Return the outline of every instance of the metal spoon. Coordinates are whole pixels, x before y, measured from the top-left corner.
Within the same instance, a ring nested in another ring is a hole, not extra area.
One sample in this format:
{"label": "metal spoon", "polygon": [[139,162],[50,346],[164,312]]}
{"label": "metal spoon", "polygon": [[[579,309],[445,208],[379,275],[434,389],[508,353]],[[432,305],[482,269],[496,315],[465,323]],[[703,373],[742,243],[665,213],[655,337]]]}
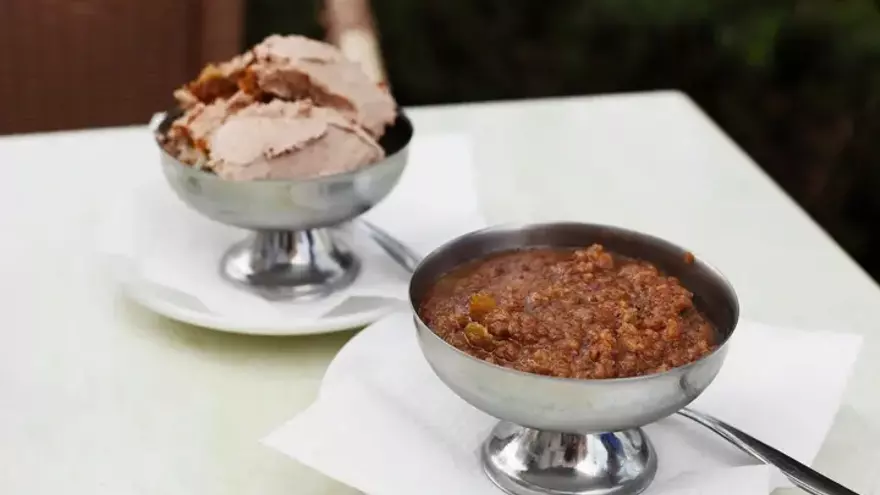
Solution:
{"label": "metal spoon", "polygon": [[373,224],[363,219],[358,219],[354,222],[360,225],[373,240],[395,261],[403,268],[410,273],[414,272],[422,258],[413,250],[387,232]]}
{"label": "metal spoon", "polygon": [[709,415],[685,407],[677,413],[709,429],[728,441],[746,453],[766,464],[777,467],[791,482],[806,492],[815,495],[858,495],[858,494],[774,448],[722,421]]}
{"label": "metal spoon", "polygon": [[[722,421],[709,415],[683,407],[678,414],[704,426],[754,458],[766,464],[775,466],[797,486],[811,495],[860,495],[774,448]],[[384,251],[402,267],[409,272],[413,272],[420,262],[420,256],[402,242],[372,223],[359,219],[355,220]]]}

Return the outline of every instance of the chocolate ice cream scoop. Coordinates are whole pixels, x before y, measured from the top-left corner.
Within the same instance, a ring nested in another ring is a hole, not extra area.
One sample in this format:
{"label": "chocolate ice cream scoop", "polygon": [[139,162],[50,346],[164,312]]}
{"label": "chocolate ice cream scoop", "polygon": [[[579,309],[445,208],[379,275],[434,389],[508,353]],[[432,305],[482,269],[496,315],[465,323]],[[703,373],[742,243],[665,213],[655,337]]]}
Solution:
{"label": "chocolate ice cream scoop", "polygon": [[381,160],[385,152],[364,130],[355,125],[334,109],[315,107],[307,99],[294,102],[275,100],[266,104],[254,104],[226,119],[210,136],[208,145],[211,152],[209,163],[216,174],[225,179],[234,180],[277,179],[291,180],[304,179],[349,172]]}
{"label": "chocolate ice cream scoop", "polygon": [[233,180],[279,179],[300,180],[348,172],[376,163],[384,157],[384,152],[377,142],[397,117],[396,105],[387,88],[372,81],[357,63],[349,60],[334,46],[299,36],[283,36],[273,35],[245,53],[225,62],[207,66],[196,80],[177,90],[174,95],[184,113],[174,122],[163,137],[163,145],[168,152],[183,162],[215,173],[223,178]]}
{"label": "chocolate ice cream scoop", "polygon": [[269,37],[253,49],[254,62],[248,69],[255,79],[256,85],[260,90],[285,99],[293,99],[308,96],[319,105],[334,108],[364,127],[374,136],[381,136],[386,126],[394,121],[396,114],[396,105],[387,88],[370,80],[359,64],[345,58],[339,50],[330,45],[299,36],[276,36]]}

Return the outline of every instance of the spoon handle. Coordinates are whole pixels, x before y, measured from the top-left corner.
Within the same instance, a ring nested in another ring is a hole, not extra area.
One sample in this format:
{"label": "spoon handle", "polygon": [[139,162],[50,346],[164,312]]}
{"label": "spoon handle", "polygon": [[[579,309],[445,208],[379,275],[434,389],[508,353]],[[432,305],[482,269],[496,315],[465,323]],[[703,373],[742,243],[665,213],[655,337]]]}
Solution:
{"label": "spoon handle", "polygon": [[776,449],[726,423],[711,416],[690,409],[684,408],[677,413],[696,422],[711,430],[751,456],[769,465],[775,466],[797,486],[808,493],[815,495],[860,495],[847,488]]}
{"label": "spoon handle", "polygon": [[374,241],[395,261],[403,268],[412,274],[420,262],[421,258],[410,248],[379,227],[363,219],[356,220],[367,232]]}

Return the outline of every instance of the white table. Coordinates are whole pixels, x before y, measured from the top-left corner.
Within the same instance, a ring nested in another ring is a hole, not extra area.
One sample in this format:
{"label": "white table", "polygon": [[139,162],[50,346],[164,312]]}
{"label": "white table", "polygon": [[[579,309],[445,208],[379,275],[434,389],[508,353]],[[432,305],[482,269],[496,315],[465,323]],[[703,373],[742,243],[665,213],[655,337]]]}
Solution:
{"label": "white table", "polygon": [[[224,334],[173,323],[129,303],[95,272],[92,252],[94,228],[102,210],[113,206],[111,198],[135,186],[145,167],[157,166],[152,142],[143,128],[119,128],[0,138],[0,200],[3,240],[0,264],[4,341],[0,349],[0,493],[39,495],[71,494],[230,495],[345,494],[354,492],[261,446],[256,440],[312,402],[325,367],[351,333],[305,338],[257,338]],[[880,490],[876,467],[880,457],[880,394],[870,378],[880,376],[880,290],[818,227],[685,97],[672,92],[650,94],[413,109],[411,113],[419,133],[464,132],[473,136],[483,199],[492,220],[576,219],[618,224],[668,237],[706,256],[727,273],[740,294],[744,317],[777,324],[863,333],[866,345],[835,425],[815,465],[863,494]]]}

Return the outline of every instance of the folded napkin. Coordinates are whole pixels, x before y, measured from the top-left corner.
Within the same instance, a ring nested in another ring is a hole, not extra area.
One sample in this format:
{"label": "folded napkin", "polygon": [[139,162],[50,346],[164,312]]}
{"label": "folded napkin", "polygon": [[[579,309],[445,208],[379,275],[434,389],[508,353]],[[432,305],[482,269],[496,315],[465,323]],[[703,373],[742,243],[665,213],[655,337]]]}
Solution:
{"label": "folded napkin", "polygon": [[[497,420],[470,406],[445,387],[430,369],[419,348],[410,314],[395,313],[366,328],[343,348],[328,368],[316,403],[266,438],[264,443],[329,476],[371,495],[472,495],[495,495],[501,493],[481,472],[478,449]],[[796,331],[743,321],[731,341],[731,348],[720,374],[692,407],[717,416],[808,464],[812,461],[830,427],[861,342],[858,336],[834,333]],[[705,429],[675,415],[645,428],[658,451],[660,469],[647,494],[734,495],[767,494],[772,486],[784,484],[783,478],[770,477],[770,471]]]}
{"label": "folded napkin", "polygon": [[[117,278],[145,283],[186,296],[191,304],[205,311],[257,323],[264,319],[288,318],[292,326],[299,320],[320,318],[354,297],[382,298],[395,301],[406,300],[409,276],[363,232],[353,228],[346,229],[345,236],[362,261],[362,271],[355,283],[347,289],[325,299],[303,303],[272,302],[233,286],[221,278],[217,267],[226,248],[246,237],[249,232],[211,221],[192,210],[177,198],[165,180],[157,161],[148,168],[134,193],[127,191],[114,205],[99,232],[99,252],[112,256]],[[425,254],[449,239],[485,225],[479,208],[470,156],[470,140],[465,136],[452,134],[417,136],[411,145],[408,165],[394,191],[364,217]]]}

